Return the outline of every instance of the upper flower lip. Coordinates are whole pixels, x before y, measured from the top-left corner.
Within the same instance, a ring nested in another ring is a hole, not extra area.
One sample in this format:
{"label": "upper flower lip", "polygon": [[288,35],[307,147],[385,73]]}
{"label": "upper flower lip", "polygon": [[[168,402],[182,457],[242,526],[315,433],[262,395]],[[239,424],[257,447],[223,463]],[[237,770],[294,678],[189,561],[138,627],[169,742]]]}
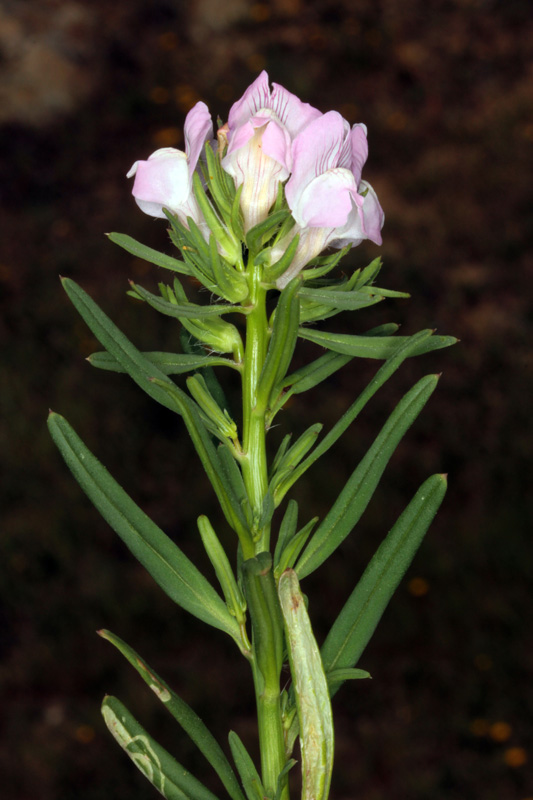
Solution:
{"label": "upper flower lip", "polygon": [[249,86],[240,99],[234,103],[229,113],[228,122],[230,131],[237,129],[254,117],[262,110],[271,109],[287,129],[292,140],[310,121],[321,116],[321,112],[309,104],[303,102],[296,96],[278,84],[273,83],[273,90],[270,89],[268,73],[263,70],[253,83]]}

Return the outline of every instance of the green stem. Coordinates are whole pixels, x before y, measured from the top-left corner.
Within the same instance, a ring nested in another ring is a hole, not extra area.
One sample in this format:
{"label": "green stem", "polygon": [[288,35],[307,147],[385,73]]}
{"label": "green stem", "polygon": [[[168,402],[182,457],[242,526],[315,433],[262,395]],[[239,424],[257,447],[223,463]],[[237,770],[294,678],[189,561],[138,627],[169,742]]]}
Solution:
{"label": "green stem", "polygon": [[[253,649],[252,666],[257,708],[262,780],[267,796],[272,799],[277,791],[278,778],[286,763],[280,697],[280,681],[283,641],[283,624],[272,569],[272,557],[265,552],[269,549],[270,525],[253,531],[256,559],[245,553],[244,575],[249,614],[253,633]],[[242,377],[243,385],[243,456],[240,463],[246,489],[256,523],[260,519],[268,484],[266,449],[265,411],[257,407],[257,388],[268,346],[268,325],[266,311],[266,288],[261,284],[262,268],[252,263],[247,267],[250,291],[249,310],[246,319],[246,343]],[[288,782],[285,778],[280,800],[289,800]]]}
{"label": "green stem", "polygon": [[[283,624],[272,567],[272,555],[266,551],[243,563],[244,584],[249,613],[252,621],[253,643],[252,666],[256,697],[263,786],[267,797],[272,798],[276,793],[279,776],[286,762],[284,738],[281,714],[280,691],[280,676],[283,654]],[[285,778],[281,796],[288,800],[288,786]]]}
{"label": "green stem", "polygon": [[[253,264],[249,267],[250,297],[251,310],[246,317],[246,341],[243,374],[243,447],[244,457],[241,463],[244,481],[255,518],[260,519],[263,501],[268,487],[268,475],[266,453],[266,443],[265,416],[263,411],[257,408],[256,396],[258,383],[265,359],[268,341],[268,326],[266,314],[266,290],[261,283],[261,268]],[[257,544],[255,553],[268,549],[269,530]]]}

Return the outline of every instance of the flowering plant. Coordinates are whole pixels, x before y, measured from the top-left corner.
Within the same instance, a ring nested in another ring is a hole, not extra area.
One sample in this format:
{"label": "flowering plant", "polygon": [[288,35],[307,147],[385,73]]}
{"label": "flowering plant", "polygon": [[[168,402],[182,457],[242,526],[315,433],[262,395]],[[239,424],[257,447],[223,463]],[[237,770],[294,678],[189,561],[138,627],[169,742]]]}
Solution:
{"label": "flowering plant", "polygon": [[[182,353],[140,352],[77,284],[63,278],[67,294],[104,349],[88,358],[93,367],[127,374],[153,399],[181,416],[219,501],[225,523],[236,535],[236,559],[227,554],[210,519],[199,515],[197,528],[220,585],[218,591],[179,548],[131,499],[59,414],[50,413],[49,430],[68,466],[98,510],[169,597],[197,618],[228,635],[249,664],[255,688],[261,764],[257,768],[236,732],[229,732],[229,745],[234,765],[199,717],[130,646],[108,630],[100,631],[128,660],[203,753],[231,800],[288,800],[296,739],[300,746],[302,800],[326,800],[330,792],[334,738],[331,699],[346,681],[370,677],[358,663],[374,630],[444,497],[446,482],[442,474],[427,479],[378,548],[321,645],[317,643],[300,583],[337,549],[359,521],[394,450],[435,389],[439,376],[425,376],[401,399],[322,521],[315,517],[299,524],[298,502],[284,499],[296,482],[334,444],[405,359],[453,344],[455,339],[426,330],[411,336],[396,336],[397,325],[387,324],[359,334],[339,334],[308,327],[344,311],[354,311],[406,293],[376,288],[380,259],[340,279],[328,277],[348,250],[367,238],[380,245],[383,212],[374,191],[360,177],[368,152],[365,125],[350,126],[335,110],[323,114],[275,83],[272,91],[264,71],[233,106],[215,141],[208,106],[198,102],[185,121],[185,152],[166,147],[130,168],[135,200],[145,213],[168,219],[170,237],[182,258],[155,251],[122,234],[109,234],[111,241],[174,275],[172,284],[160,283],[158,294],[132,282],[129,293],[183,326]],[[289,432],[271,458],[266,439],[276,416],[291,397],[310,390],[357,357],[383,362],[370,383],[325,436],[318,438],[323,425],[315,423],[292,442]],[[154,740],[118,699],[106,696],[102,709],[107,727],[138,768],[168,800],[215,800],[215,795]],[[229,410],[213,368],[236,370],[243,386],[240,415]],[[326,351],[308,365],[290,371],[299,337],[317,343]],[[201,304],[190,301],[185,284],[191,278],[210,292],[214,302]],[[289,661],[291,685],[281,686],[281,669]],[[170,376],[186,374],[187,393]],[[274,309],[267,314],[267,296]]]}

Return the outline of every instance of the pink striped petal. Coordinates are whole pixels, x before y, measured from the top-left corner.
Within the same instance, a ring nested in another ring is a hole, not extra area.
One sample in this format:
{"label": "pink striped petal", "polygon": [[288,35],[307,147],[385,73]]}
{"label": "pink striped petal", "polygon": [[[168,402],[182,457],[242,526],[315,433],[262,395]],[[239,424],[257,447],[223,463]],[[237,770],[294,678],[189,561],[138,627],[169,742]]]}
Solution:
{"label": "pink striped petal", "polygon": [[261,109],[269,107],[270,95],[269,81],[267,72],[263,70],[253,83],[248,87],[241,98],[231,107],[228,118],[228,123],[230,131],[243,125]]}
{"label": "pink striped petal", "polygon": [[367,159],[368,155],[367,130],[364,124],[360,123],[353,125],[350,138],[351,144],[351,162],[350,167],[358,185],[361,179],[362,169]]}
{"label": "pink striped petal", "polygon": [[185,151],[189,160],[189,173],[191,177],[195,169],[203,148],[207,140],[213,138],[213,126],[211,116],[207,106],[204,102],[198,102],[189,112],[186,117],[184,127]]}
{"label": "pink striped petal", "polygon": [[299,197],[309,182],[324,172],[337,166],[339,155],[343,152],[345,130],[344,125],[344,120],[338,112],[330,111],[309,124],[296,138],[293,143],[293,169],[291,177],[286,186],[285,192],[289,206],[293,211],[298,202]]}
{"label": "pink striped petal", "polygon": [[294,139],[302,130],[314,120],[322,116],[321,112],[307,103],[302,102],[299,98],[278,84],[274,83],[269,107],[273,110],[289,131],[290,136]]}
{"label": "pink striped petal", "polygon": [[263,109],[271,109],[287,128],[292,139],[314,119],[320,117],[322,112],[308,104],[303,102],[296,96],[278,84],[274,83],[272,92],[270,88],[268,74],[263,70],[256,80],[250,85],[241,98],[232,107],[229,112],[228,123],[231,130],[241,126]]}

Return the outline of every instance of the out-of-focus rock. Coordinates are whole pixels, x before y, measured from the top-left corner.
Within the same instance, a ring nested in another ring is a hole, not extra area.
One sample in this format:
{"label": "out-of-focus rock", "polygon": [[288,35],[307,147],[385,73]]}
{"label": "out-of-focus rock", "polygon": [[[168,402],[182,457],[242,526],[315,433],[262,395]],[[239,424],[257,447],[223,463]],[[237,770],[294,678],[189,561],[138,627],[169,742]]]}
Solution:
{"label": "out-of-focus rock", "polygon": [[90,67],[90,54],[93,49],[94,19],[89,9],[75,2],[59,4],[45,1],[38,4],[8,4],[0,12],[0,123],[18,123],[38,126],[53,121],[58,115],[71,111],[88,96],[97,80],[96,71]]}

